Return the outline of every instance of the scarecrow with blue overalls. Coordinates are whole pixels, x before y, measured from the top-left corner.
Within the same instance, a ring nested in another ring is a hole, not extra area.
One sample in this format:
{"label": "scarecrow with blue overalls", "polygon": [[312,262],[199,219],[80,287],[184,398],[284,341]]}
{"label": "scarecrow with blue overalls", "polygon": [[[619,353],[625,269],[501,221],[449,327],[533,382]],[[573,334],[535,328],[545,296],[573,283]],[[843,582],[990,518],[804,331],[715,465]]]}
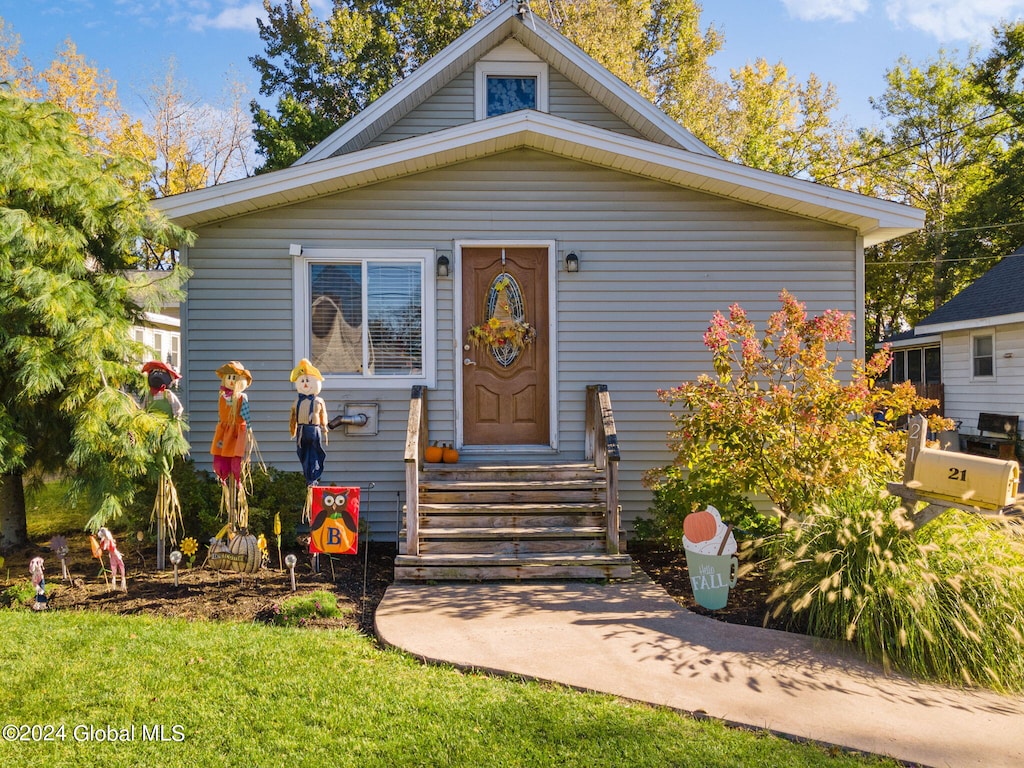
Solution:
{"label": "scarecrow with blue overalls", "polygon": [[325,447],[328,443],[328,419],[325,401],[319,395],[322,388],[323,375],[308,359],[303,358],[291,373],[290,379],[295,386],[298,396],[291,409],[290,422],[291,437],[296,441],[296,450],[307,485],[307,496],[302,517],[303,522],[310,523],[312,502],[312,489],[318,482],[323,472],[326,455]]}

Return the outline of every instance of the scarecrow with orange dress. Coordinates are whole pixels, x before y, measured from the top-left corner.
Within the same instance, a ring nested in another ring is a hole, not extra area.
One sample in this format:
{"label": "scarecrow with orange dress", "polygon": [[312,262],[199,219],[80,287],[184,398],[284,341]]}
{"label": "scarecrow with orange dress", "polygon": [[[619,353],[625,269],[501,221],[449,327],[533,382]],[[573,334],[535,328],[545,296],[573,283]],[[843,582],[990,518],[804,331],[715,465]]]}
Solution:
{"label": "scarecrow with orange dress", "polygon": [[221,380],[218,401],[218,423],[210,449],[213,459],[214,471],[222,486],[222,497],[221,510],[226,513],[230,530],[238,530],[248,527],[248,509],[244,483],[249,471],[251,434],[249,402],[245,391],[252,382],[252,374],[239,361],[230,361],[217,369],[216,374]]}

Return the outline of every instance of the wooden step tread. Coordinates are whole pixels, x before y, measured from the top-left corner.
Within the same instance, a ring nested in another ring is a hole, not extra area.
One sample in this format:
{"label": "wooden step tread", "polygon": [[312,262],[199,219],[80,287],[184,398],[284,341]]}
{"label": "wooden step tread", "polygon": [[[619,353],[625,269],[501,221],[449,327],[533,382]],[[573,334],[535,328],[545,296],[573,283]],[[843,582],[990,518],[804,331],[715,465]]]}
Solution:
{"label": "wooden step tread", "polygon": [[447,472],[515,472],[519,473],[568,472],[601,472],[591,463],[583,462],[578,464],[568,463],[559,463],[546,464],[542,463],[522,464],[504,464],[500,462],[460,462],[453,464],[441,464],[426,462],[420,465],[425,471],[442,473]]}
{"label": "wooden step tread", "polygon": [[590,527],[586,526],[540,527],[513,527],[498,528],[463,527],[459,528],[420,528],[420,535],[425,538],[471,538],[500,539],[535,538],[583,538],[603,536],[606,530],[603,526]]}
{"label": "wooden step tread", "polygon": [[442,503],[429,502],[419,504],[418,509],[420,516],[447,516],[451,517],[468,516],[512,517],[555,516],[567,517],[590,516],[604,517],[606,504],[600,502],[582,502],[570,504],[535,502],[526,502],[518,504],[486,503],[475,504],[462,502]]}
{"label": "wooden step tread", "polygon": [[606,484],[603,478],[573,479],[564,480],[554,479],[521,479],[513,480],[491,479],[469,479],[443,478],[433,479],[423,478],[419,484],[421,491],[434,489],[447,491],[458,490],[482,490],[489,491],[506,489],[519,490],[541,489],[546,490],[573,490],[599,488],[604,488]]}
{"label": "wooden step tread", "polygon": [[455,553],[439,554],[405,555],[396,555],[395,562],[396,567],[423,566],[468,566],[472,565],[491,566],[530,565],[542,566],[547,565],[588,565],[631,564],[632,560],[628,554],[617,555],[588,553],[537,553],[524,555]]}

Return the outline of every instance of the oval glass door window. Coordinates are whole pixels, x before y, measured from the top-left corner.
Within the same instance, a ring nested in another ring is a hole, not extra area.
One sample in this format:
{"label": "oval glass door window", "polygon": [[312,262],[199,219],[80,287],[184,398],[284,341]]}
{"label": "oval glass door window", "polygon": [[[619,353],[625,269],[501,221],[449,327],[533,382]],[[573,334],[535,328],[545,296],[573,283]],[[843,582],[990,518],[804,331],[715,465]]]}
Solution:
{"label": "oval glass door window", "polygon": [[[493,318],[510,327],[525,321],[525,309],[522,291],[514,277],[505,271],[494,278],[488,291],[486,317],[488,321]],[[514,363],[522,351],[522,347],[516,343],[492,344],[489,351],[497,363],[503,367],[508,367]]]}

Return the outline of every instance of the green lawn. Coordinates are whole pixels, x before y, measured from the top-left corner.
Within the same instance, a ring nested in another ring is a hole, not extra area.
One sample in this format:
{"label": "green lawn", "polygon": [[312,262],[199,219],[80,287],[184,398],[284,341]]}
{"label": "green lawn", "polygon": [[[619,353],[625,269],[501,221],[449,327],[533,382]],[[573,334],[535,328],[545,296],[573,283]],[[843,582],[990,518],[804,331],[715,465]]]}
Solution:
{"label": "green lawn", "polygon": [[[876,763],[709,722],[697,722],[675,713],[555,686],[472,674],[423,664],[399,652],[379,649],[369,638],[348,631],[316,631],[247,624],[210,623],[72,612],[40,614],[0,610],[0,710],[4,724],[62,726],[52,742],[0,742],[0,765],[101,766],[506,766],[850,766]],[[110,730],[130,741],[99,741]],[[153,740],[156,726],[163,726],[164,740]]]}
{"label": "green lawn", "polygon": [[[299,629],[250,624],[199,622],[69,611],[44,613],[0,609],[0,725],[45,726],[35,734],[54,738],[46,742],[0,740],[0,766],[290,766],[468,766],[599,766],[639,768],[646,766],[825,766],[890,765],[708,722],[698,722],[673,712],[550,685],[464,673],[448,668],[424,665],[400,652],[379,649],[372,640],[354,632]],[[80,530],[87,515],[60,503],[61,488],[52,486],[30,494],[29,522],[32,538],[43,539],[55,532]]]}

